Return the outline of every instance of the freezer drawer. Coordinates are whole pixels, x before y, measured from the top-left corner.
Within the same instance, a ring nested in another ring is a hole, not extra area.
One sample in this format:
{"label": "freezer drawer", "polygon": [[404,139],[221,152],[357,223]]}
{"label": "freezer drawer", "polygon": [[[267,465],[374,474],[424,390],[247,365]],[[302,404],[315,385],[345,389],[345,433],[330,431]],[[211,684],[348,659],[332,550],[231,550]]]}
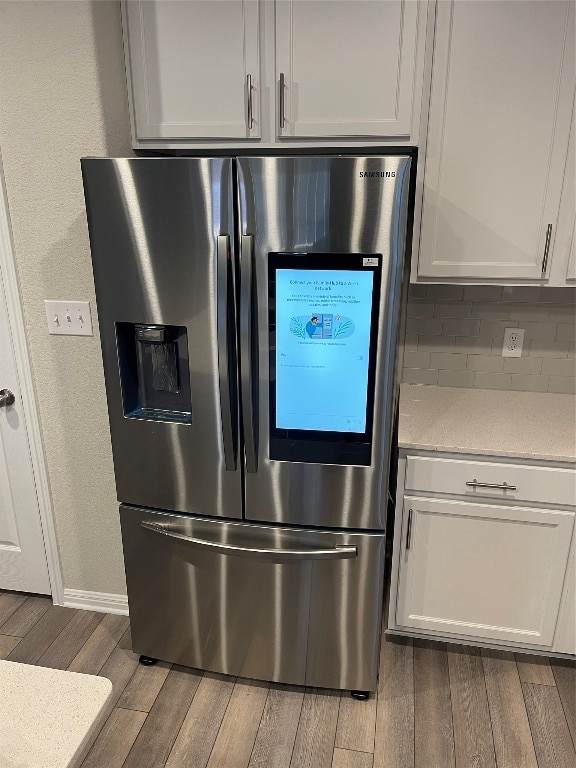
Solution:
{"label": "freezer drawer", "polygon": [[383,590],[384,535],[292,529],[212,520],[158,512],[122,505],[120,509],[133,645],[135,652],[170,662],[221,673],[293,684],[346,689],[375,690]]}

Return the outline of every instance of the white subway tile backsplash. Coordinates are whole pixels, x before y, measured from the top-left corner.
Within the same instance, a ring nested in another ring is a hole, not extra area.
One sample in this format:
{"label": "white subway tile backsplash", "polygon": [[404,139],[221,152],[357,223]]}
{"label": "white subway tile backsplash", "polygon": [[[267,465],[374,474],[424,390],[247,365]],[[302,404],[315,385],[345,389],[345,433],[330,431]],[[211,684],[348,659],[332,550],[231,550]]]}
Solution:
{"label": "white subway tile backsplash", "polygon": [[453,318],[470,317],[472,306],[470,302],[451,302],[449,303],[436,303],[434,312],[435,316],[445,318]]}
{"label": "white subway tile backsplash", "polygon": [[505,286],[502,290],[502,300],[505,302],[520,302],[532,304],[540,301],[541,297],[542,289],[536,286]]}
{"label": "white subway tile backsplash", "polygon": [[503,371],[508,373],[517,374],[525,374],[536,375],[541,373],[543,360],[542,358],[525,356],[518,358],[501,358],[504,363]]}
{"label": "white subway tile backsplash", "polygon": [[475,388],[509,390],[511,383],[511,374],[479,372],[474,372],[474,384]]}
{"label": "white subway tile backsplash", "polygon": [[511,390],[538,392],[544,392],[548,391],[549,376],[543,375],[534,375],[512,374],[511,381]]}
{"label": "white subway tile backsplash", "polygon": [[476,337],[456,336],[454,348],[457,353],[466,353],[470,355],[480,354],[483,355],[488,355],[492,353],[493,343],[492,338],[480,337]]}
{"label": "white subway tile backsplash", "polygon": [[518,321],[518,324],[525,329],[525,333],[524,340],[527,341],[535,340],[540,341],[553,341],[556,339],[557,327],[557,323],[553,322],[534,322]]}
{"label": "white subway tile backsplash", "polygon": [[502,286],[465,286],[464,293],[464,299],[469,299],[469,300],[485,302],[494,301],[500,301],[502,297]]}
{"label": "white subway tile backsplash", "polygon": [[435,304],[424,301],[414,301],[408,303],[407,310],[407,317],[433,317],[435,310]]}
{"label": "white subway tile backsplash", "polygon": [[550,309],[550,305],[511,305],[509,317],[515,320],[537,322],[549,320]]}
{"label": "white subway tile backsplash", "polygon": [[461,301],[464,293],[464,286],[447,284],[428,284],[426,291],[426,298],[436,301]]}
{"label": "white subway tile backsplash", "polygon": [[463,387],[474,388],[474,376],[473,372],[456,370],[438,370],[438,386]]}
{"label": "white subway tile backsplash", "polygon": [[567,358],[563,359],[555,358],[548,358],[543,360],[542,373],[557,376],[565,377],[570,376],[576,379],[576,360]]}
{"label": "white subway tile backsplash", "polygon": [[446,319],[443,323],[442,335],[467,336],[476,336],[483,335],[479,333],[481,321],[477,319]]}
{"label": "white subway tile backsplash", "polygon": [[418,334],[406,333],[404,339],[404,352],[413,351],[417,351],[418,347]]}
{"label": "white subway tile backsplash", "polygon": [[576,327],[573,321],[572,323],[558,323],[557,327],[556,340],[559,341],[571,341],[575,340],[576,336]]}
{"label": "white subway tile backsplash", "polygon": [[478,335],[495,339],[502,343],[504,335],[505,328],[519,327],[518,321],[509,320],[480,320],[480,329]]}
{"label": "white subway tile backsplash", "polygon": [[430,367],[440,370],[466,370],[467,354],[439,353],[431,353],[431,363]]}
{"label": "white subway tile backsplash", "polygon": [[438,371],[429,369],[416,369],[404,368],[402,379],[404,383],[417,384],[436,385],[438,381]]}
{"label": "white subway tile backsplash", "polygon": [[564,358],[568,356],[568,350],[569,346],[567,342],[551,341],[542,341],[534,340],[529,342],[525,345],[524,354],[528,349],[528,355],[543,358]]}
{"label": "white subway tile backsplash", "polygon": [[441,318],[425,317],[408,317],[406,323],[406,329],[407,333],[414,333],[430,335],[442,335],[443,321]]}
{"label": "white subway tile backsplash", "polygon": [[429,369],[434,366],[429,365],[431,356],[429,352],[417,351],[405,351],[404,355],[403,364],[404,368],[424,368]]}
{"label": "white subway tile backsplash", "polygon": [[455,337],[441,336],[431,336],[423,335],[418,337],[418,351],[441,352],[454,352],[455,344]]}
{"label": "white subway tile backsplash", "polygon": [[547,287],[543,286],[541,290],[541,301],[548,303],[562,303],[576,305],[576,287]]}
{"label": "white subway tile backsplash", "polygon": [[467,369],[471,371],[490,372],[503,372],[504,358],[492,355],[469,355],[467,358]]}
{"label": "white subway tile backsplash", "polygon": [[547,308],[549,319],[559,323],[573,323],[575,318],[576,311],[574,304],[570,305],[547,305]]}
{"label": "white subway tile backsplash", "polygon": [[576,378],[572,376],[568,377],[550,376],[549,379],[548,391],[553,393],[574,394],[576,393]]}
{"label": "white subway tile backsplash", "polygon": [[[576,378],[575,346],[576,316],[576,292],[574,288],[550,289],[533,286],[463,286],[434,284],[410,286],[403,378],[412,383],[446,386],[560,392],[573,392]],[[526,328],[523,356],[519,358],[502,358],[503,329],[512,327]]]}
{"label": "white subway tile backsplash", "polygon": [[486,303],[473,302],[471,309],[471,317],[475,318],[495,320],[502,319],[509,319],[511,313],[510,306],[501,302],[492,304]]}

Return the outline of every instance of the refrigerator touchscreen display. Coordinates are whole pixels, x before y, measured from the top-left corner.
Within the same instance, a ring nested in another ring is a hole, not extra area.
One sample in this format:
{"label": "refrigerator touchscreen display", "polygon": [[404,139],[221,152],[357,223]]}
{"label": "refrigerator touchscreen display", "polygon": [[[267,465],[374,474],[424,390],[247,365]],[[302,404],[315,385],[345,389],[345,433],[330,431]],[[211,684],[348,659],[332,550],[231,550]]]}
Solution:
{"label": "refrigerator touchscreen display", "polygon": [[270,458],[319,463],[366,464],[370,463],[374,398],[375,355],[378,324],[381,257],[356,254],[293,254],[271,253],[269,258],[270,358]]}
{"label": "refrigerator touchscreen display", "polygon": [[331,269],[327,270],[277,269],[276,274],[276,427],[280,429],[364,433],[366,429],[366,416],[371,319],[374,275],[369,271]]}

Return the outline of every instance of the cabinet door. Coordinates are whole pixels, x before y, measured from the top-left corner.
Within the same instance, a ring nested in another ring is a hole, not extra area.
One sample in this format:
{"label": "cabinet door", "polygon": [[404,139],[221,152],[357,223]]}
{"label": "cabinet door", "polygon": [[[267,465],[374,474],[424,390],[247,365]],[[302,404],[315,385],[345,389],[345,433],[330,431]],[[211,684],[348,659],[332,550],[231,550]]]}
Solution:
{"label": "cabinet door", "polygon": [[575,285],[576,277],[576,238],[575,234],[576,226],[576,197],[575,193],[576,181],[575,175],[576,161],[576,150],[575,146],[576,138],[576,116],[573,111],[570,139],[561,200],[557,231],[551,256],[550,285]]}
{"label": "cabinet door", "polygon": [[428,134],[418,275],[422,277],[494,279],[544,279],[549,271],[543,270],[545,250],[553,248],[567,148],[574,87],[574,2],[562,0],[516,0],[461,2],[444,0],[438,4]]}
{"label": "cabinet door", "polygon": [[136,141],[155,139],[257,138],[260,134],[259,93],[258,0],[127,0],[124,5],[125,48],[132,104],[134,137]]}
{"label": "cabinet door", "polygon": [[558,616],[574,521],[574,512],[569,512],[405,497],[396,620],[399,625],[429,632],[487,640],[511,641],[522,644],[552,646]]}
{"label": "cabinet door", "polygon": [[288,137],[384,137],[409,136],[411,131],[417,28],[417,19],[421,4],[410,0],[288,0],[276,0],[276,82],[279,94],[278,135]]}

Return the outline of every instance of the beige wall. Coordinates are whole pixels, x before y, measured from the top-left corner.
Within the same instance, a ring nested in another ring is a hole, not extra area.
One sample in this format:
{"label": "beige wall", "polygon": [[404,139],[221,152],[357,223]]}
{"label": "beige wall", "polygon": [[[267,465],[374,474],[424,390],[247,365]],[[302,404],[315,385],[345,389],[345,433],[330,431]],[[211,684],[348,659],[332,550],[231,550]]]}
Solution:
{"label": "beige wall", "polygon": [[97,322],[93,338],[48,336],[42,299],[90,299],[95,317],[94,293],[79,160],[84,155],[130,155],[129,121],[122,57],[120,7],[115,0],[51,2],[0,2],[0,141],[20,286],[40,416],[66,589],[126,593]]}

